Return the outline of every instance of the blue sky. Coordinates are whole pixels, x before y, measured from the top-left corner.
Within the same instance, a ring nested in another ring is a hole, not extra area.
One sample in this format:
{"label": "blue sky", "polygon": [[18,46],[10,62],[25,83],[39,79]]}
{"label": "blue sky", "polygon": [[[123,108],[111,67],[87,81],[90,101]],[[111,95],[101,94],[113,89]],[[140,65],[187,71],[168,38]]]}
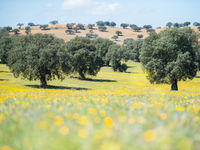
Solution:
{"label": "blue sky", "polygon": [[29,22],[33,22],[36,24],[48,24],[52,20],[58,20],[60,24],[64,24],[73,22],[76,23],[84,23],[82,24],[94,23],[99,20],[107,21],[115,21],[118,25],[123,22],[132,24],[136,24],[142,26],[145,24],[150,24],[154,26],[154,27],[163,26],[169,21],[173,22],[177,22],[181,23],[186,21],[195,22],[195,21],[200,22],[200,0],[0,0],[0,27],[7,26],[11,26],[15,27],[17,23],[24,23],[25,25]]}

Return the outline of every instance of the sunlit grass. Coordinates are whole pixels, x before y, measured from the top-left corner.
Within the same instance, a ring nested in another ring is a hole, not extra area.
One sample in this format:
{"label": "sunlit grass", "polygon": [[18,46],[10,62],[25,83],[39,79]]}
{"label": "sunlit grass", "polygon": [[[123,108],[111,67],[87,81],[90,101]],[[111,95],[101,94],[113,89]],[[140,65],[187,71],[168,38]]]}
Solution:
{"label": "sunlit grass", "polygon": [[114,73],[111,68],[107,67],[103,68],[96,78],[91,76],[92,80],[85,81],[67,77],[62,81],[57,80],[48,82],[51,87],[47,89],[38,89],[39,81],[29,81],[14,78],[5,65],[0,65],[0,149],[5,150],[66,150],[107,150],[158,149],[175,150],[198,149],[200,146],[200,86],[200,74],[191,81],[178,82],[179,88],[179,92],[170,92],[170,85],[153,85],[148,82],[141,68],[140,64],[128,62],[129,66],[128,73]]}

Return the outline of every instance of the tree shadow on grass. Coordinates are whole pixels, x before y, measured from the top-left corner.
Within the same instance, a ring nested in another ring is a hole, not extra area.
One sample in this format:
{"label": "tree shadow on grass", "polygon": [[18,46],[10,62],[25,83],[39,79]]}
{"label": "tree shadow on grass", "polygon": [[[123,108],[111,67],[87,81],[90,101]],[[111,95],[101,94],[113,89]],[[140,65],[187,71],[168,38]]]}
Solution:
{"label": "tree shadow on grass", "polygon": [[81,79],[84,81],[88,81],[97,82],[118,82],[116,80],[112,80],[100,79],[94,79],[89,78],[85,79]]}
{"label": "tree shadow on grass", "polygon": [[0,81],[8,81],[8,79],[0,79]]}
{"label": "tree shadow on grass", "polygon": [[200,76],[195,76],[195,78],[200,78]]}
{"label": "tree shadow on grass", "polygon": [[9,71],[0,71],[0,73],[9,73]]}
{"label": "tree shadow on grass", "polygon": [[49,85],[45,88],[41,88],[40,85],[25,85],[25,86],[33,88],[42,89],[59,89],[68,90],[66,89],[75,90],[92,90],[88,88],[72,87],[60,86],[55,86]]}

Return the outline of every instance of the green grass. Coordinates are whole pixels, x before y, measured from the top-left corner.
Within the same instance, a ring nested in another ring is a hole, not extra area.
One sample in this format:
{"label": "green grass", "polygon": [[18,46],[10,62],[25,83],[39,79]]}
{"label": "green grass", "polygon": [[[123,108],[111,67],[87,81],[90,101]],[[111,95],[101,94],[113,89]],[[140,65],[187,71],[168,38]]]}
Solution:
{"label": "green grass", "polygon": [[5,65],[0,65],[0,149],[6,150],[10,149],[15,150],[134,150],[132,149],[141,150],[198,150],[200,146],[200,87],[200,81],[199,74],[191,81],[179,82],[179,92],[170,92],[170,85],[152,85],[147,81],[140,64],[128,62],[129,66],[128,73],[114,73],[111,68],[106,67],[101,70],[97,77],[89,77],[91,80],[79,80],[75,78],[66,77],[63,81],[56,80],[47,82],[50,86],[46,89],[39,89],[39,81],[29,81],[14,78]]}

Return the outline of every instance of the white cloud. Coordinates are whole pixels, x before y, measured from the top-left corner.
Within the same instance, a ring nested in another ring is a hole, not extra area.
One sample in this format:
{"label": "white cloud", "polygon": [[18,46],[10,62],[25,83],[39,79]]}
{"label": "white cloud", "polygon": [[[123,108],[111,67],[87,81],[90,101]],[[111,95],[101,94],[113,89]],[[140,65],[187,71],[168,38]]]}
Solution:
{"label": "white cloud", "polygon": [[62,9],[66,10],[78,8],[87,6],[91,1],[92,0],[65,0],[62,4]]}
{"label": "white cloud", "polygon": [[54,5],[51,3],[46,3],[46,7],[50,8],[51,7]]}
{"label": "white cloud", "polygon": [[117,11],[118,8],[119,10],[120,4],[118,3],[110,3],[110,4],[102,2],[94,2],[93,5],[95,7],[91,7],[93,8],[91,11],[92,14],[97,15],[102,15],[109,14],[113,13]]}

